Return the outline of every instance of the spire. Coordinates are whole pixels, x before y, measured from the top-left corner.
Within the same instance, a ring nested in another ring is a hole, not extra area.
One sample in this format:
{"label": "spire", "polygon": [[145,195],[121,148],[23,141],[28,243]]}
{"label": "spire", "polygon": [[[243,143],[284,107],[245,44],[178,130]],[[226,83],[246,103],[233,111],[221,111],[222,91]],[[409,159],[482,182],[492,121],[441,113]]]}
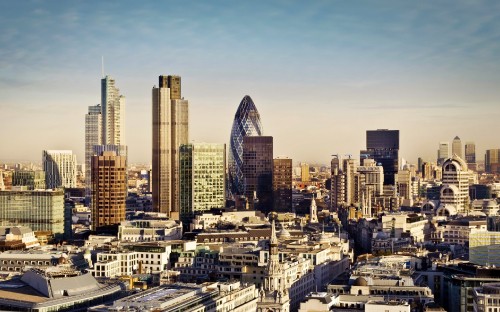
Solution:
{"label": "spire", "polygon": [[272,223],[271,236],[270,240],[270,244],[278,244],[278,240],[276,234],[275,224],[275,220],[273,218]]}
{"label": "spire", "polygon": [[309,219],[310,223],[318,223],[317,212],[317,207],[314,195],[314,192],[313,195],[310,208],[310,217]]}

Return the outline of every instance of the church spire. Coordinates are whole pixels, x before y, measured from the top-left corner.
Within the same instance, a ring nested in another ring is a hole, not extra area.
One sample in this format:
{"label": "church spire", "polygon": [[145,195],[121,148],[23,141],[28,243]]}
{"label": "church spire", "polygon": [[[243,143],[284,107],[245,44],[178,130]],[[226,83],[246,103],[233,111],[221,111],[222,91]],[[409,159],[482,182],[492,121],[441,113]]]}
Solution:
{"label": "church spire", "polygon": [[314,192],[312,198],[312,199],[310,207],[310,217],[309,219],[310,223],[318,223],[317,212],[317,207],[315,199]]}

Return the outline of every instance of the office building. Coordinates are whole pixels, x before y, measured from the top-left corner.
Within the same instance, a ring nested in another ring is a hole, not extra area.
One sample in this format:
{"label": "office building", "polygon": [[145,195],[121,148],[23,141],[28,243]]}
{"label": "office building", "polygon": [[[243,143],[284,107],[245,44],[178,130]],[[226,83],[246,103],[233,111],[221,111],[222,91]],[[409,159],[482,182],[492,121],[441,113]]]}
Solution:
{"label": "office building", "polygon": [[292,169],[293,171],[292,163],[292,159],[286,158],[275,158],[273,161],[273,191],[274,211],[281,212],[292,212]]}
{"label": "office building", "polygon": [[310,181],[309,170],[309,164],[305,163],[301,163],[301,181],[304,182],[308,182]]}
{"label": "office building", "polygon": [[229,181],[228,188],[232,195],[244,195],[243,160],[243,138],[247,136],[259,136],[263,135],[263,131],[259,113],[253,101],[247,94],[242,100],[239,105],[235,115],[231,131],[228,158],[228,177]]}
{"label": "office building", "polygon": [[[472,172],[468,170],[467,165],[464,160],[454,155],[453,157],[448,159],[443,163],[442,170],[442,184],[440,194],[440,200],[441,204],[449,213],[449,209],[454,209],[453,214],[462,213],[468,208],[469,196],[469,188]],[[448,204],[450,208],[444,207]],[[443,211],[445,210],[438,209],[438,211]]]}
{"label": "office building", "polygon": [[438,165],[442,165],[445,160],[449,158],[450,158],[450,153],[449,142],[440,142],[439,145],[437,160]]}
{"label": "office building", "polygon": [[500,173],[500,149],[488,149],[490,150],[486,150],[485,157],[485,172],[490,173]]}
{"label": "office building", "polygon": [[226,149],[225,144],[199,143],[180,145],[179,158],[180,203],[180,217],[185,227],[189,226],[195,214],[200,214],[214,208],[224,208],[226,191],[225,187],[225,161]]}
{"label": "office building", "polygon": [[456,155],[461,158],[463,158],[462,147],[462,143],[459,137],[457,136],[453,139],[452,146],[452,155]]}
{"label": "office building", "polygon": [[152,177],[153,211],[167,213],[172,219],[179,219],[179,208],[180,204],[179,191],[179,148],[181,144],[188,144],[188,101],[181,96],[181,76],[159,76],[159,88],[153,87],[152,94],[152,119],[153,123],[152,146]]}
{"label": "office building", "polygon": [[91,204],[92,210],[92,230],[99,232],[113,231],[114,227],[117,229],[120,222],[125,220],[125,215],[127,188],[126,169],[126,157],[118,155],[112,151],[106,151],[99,155],[92,156],[91,164],[92,198]]}
{"label": "office building", "polygon": [[44,150],[42,162],[46,180],[46,187],[49,189],[53,189],[61,187],[66,188],[77,188],[76,177],[77,173],[76,166],[76,155],[73,154],[71,150]]}
{"label": "office building", "polygon": [[45,178],[45,172],[40,170],[18,170],[13,172],[12,177],[12,186],[27,186],[28,191],[29,190],[42,189],[46,189]]}
{"label": "office building", "polygon": [[360,159],[367,158],[373,159],[382,165],[384,173],[384,185],[395,185],[395,175],[397,174],[399,167],[399,130],[394,130],[381,129],[377,130],[368,130],[366,133],[366,151],[361,151],[361,155]]}
{"label": "office building", "polygon": [[[125,97],[119,94],[119,90],[115,84],[115,80],[108,76],[101,79],[101,95],[102,117],[102,135],[101,144],[121,145],[125,145]],[[89,106],[89,112],[97,113],[97,107],[91,108]]]}
{"label": "office building", "polygon": [[466,142],[465,145],[465,160],[468,165],[469,169],[476,171],[477,169],[476,159],[475,144],[474,142]]}
{"label": "office building", "polygon": [[345,203],[345,176],[342,169],[342,162],[338,155],[334,155],[331,162],[331,205],[332,209],[336,210],[340,207]]}
{"label": "office building", "polygon": [[243,138],[243,167],[244,189],[244,194],[249,202],[250,209],[255,209],[267,213],[272,210],[272,185],[273,163],[273,137],[269,136],[247,136]]}
{"label": "office building", "polygon": [[88,107],[88,112],[85,116],[85,166],[86,196],[90,197],[91,191],[90,187],[91,185],[91,157],[94,155],[93,150],[94,145],[102,145],[102,115],[101,104],[96,105]]}
{"label": "office building", "polygon": [[13,225],[30,227],[34,232],[45,231],[50,231],[56,238],[62,238],[64,231],[64,191],[60,189],[58,190],[37,190],[7,191],[0,191],[0,225],[4,226]]}

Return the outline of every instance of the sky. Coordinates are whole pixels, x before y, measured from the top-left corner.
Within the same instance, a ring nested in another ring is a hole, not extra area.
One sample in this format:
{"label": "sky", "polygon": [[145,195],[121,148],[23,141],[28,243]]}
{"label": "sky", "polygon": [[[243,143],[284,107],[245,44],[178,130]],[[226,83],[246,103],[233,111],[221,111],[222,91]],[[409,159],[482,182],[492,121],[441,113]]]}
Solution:
{"label": "sky", "polygon": [[331,1],[0,1],[0,161],[40,161],[44,149],[67,149],[75,151],[79,163],[84,161],[84,117],[89,106],[100,102],[101,57],[104,57],[104,73],[114,78],[121,94],[126,97],[126,131],[130,162],[151,163],[151,88],[158,83],[158,76],[173,74],[182,76],[182,94],[189,102],[190,140],[194,142],[228,143],[235,112],[242,98],[249,94],[259,110],[265,135],[274,136],[274,156],[289,156],[295,161],[328,163],[332,154],[351,154],[357,157],[365,145],[366,129],[400,129],[400,156],[415,163],[417,157],[435,162],[439,141],[452,141],[457,134],[464,142],[475,141],[478,159],[484,159],[484,149],[499,148],[500,84],[500,1]]}

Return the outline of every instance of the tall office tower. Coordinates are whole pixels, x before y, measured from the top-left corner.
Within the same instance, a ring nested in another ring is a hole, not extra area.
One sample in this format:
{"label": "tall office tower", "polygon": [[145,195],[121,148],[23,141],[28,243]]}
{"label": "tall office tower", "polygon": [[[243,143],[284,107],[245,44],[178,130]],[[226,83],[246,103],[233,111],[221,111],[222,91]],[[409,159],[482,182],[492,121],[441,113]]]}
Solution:
{"label": "tall office tower", "polygon": [[125,145],[125,97],[119,94],[119,90],[115,85],[115,80],[108,76],[101,79],[101,95],[102,117],[102,137],[101,144],[121,145]]}
{"label": "tall office tower", "polygon": [[399,167],[399,130],[394,130],[381,129],[377,130],[366,130],[366,151],[361,151],[361,155],[360,159],[365,158],[373,159],[378,163],[382,164],[384,172],[384,185],[395,185],[395,175],[397,174]]}
{"label": "tall office tower", "polygon": [[293,182],[292,173],[293,168],[292,163],[292,159],[286,158],[278,158],[273,159],[273,191],[274,211],[283,212],[292,212],[292,180]]}
{"label": "tall office tower", "polygon": [[226,183],[225,179],[226,157],[226,144],[198,143],[180,145],[179,156],[179,171],[180,193],[180,218],[185,228],[189,228],[189,225],[195,215],[209,210],[213,208],[225,208]]}
{"label": "tall office tower", "polygon": [[400,170],[397,175],[396,177],[396,181],[397,191],[400,197],[402,197],[405,199],[412,199],[412,182],[410,170],[404,169],[406,170]]}
{"label": "tall office tower", "polygon": [[500,173],[500,149],[488,149],[490,150],[486,150],[485,157],[485,172],[490,173]]}
{"label": "tall office tower", "polygon": [[467,164],[475,164],[476,162],[475,143],[473,142],[466,142],[465,145],[465,160]]}
{"label": "tall office tower", "polygon": [[91,192],[91,158],[94,154],[93,153],[93,146],[102,144],[102,115],[101,104],[96,105],[88,107],[88,112],[85,116],[85,168],[86,190],[86,196],[90,198]]}
{"label": "tall office tower", "polygon": [[12,186],[27,186],[28,190],[37,190],[46,189],[45,172],[41,170],[18,170],[13,172],[12,179]]}
{"label": "tall office tower", "polygon": [[268,214],[272,209],[272,185],[273,163],[273,137],[269,136],[247,136],[243,138],[243,170],[244,194],[248,200],[250,209],[256,209]]}
{"label": "tall office tower", "polygon": [[45,172],[46,184],[47,189],[53,189],[61,187],[68,188],[73,188],[77,187],[76,178],[77,173],[76,166],[76,155],[73,154],[71,150],[44,150],[42,159],[43,167]]}
{"label": "tall office tower", "polygon": [[360,190],[356,192],[355,198],[355,202],[361,202],[361,196],[364,192],[367,199],[368,197],[368,192],[372,198],[383,194],[384,176],[383,167],[379,165],[372,159],[363,159],[363,165],[356,168],[357,176],[359,182],[355,183],[355,186],[360,188]]}
{"label": "tall office tower", "polygon": [[417,172],[422,172],[422,165],[424,164],[424,160],[420,157],[418,158],[417,167]]}
{"label": "tall office tower", "polygon": [[118,156],[114,151],[106,151],[98,155],[92,156],[91,163],[92,199],[91,201],[92,213],[92,230],[99,232],[107,232],[118,225],[120,222],[125,220],[126,197],[127,193],[126,160],[125,156]]}
{"label": "tall office tower", "polygon": [[331,162],[331,206],[333,210],[337,211],[338,208],[345,204],[345,176],[343,172],[341,159],[335,154]]}
{"label": "tall office tower", "polygon": [[49,231],[57,238],[62,238],[64,231],[64,191],[60,189],[58,190],[29,190],[13,191],[9,190],[0,191],[0,226],[14,225],[30,227],[34,231]]}
{"label": "tall office tower", "polygon": [[439,145],[437,160],[438,165],[442,165],[446,159],[450,158],[450,153],[449,142],[440,142]]}
{"label": "tall office tower", "polygon": [[159,88],[153,87],[152,94],[152,119],[153,123],[152,144],[152,179],[153,209],[157,212],[167,213],[173,219],[179,219],[179,208],[180,204],[179,195],[179,148],[181,144],[188,144],[188,101],[181,98],[181,77],[177,76],[159,76]]}
{"label": "tall office tower", "polygon": [[345,204],[350,205],[356,203],[356,189],[355,178],[357,171],[357,167],[356,160],[349,157],[349,158],[343,160],[343,172],[345,176],[344,180],[345,182]]}
{"label": "tall office tower", "polygon": [[453,139],[452,146],[452,155],[456,155],[460,157],[461,158],[463,158],[462,145],[462,143],[459,137],[457,136]]}
{"label": "tall office tower", "polygon": [[231,131],[228,158],[228,173],[229,183],[228,188],[231,195],[244,195],[243,165],[243,138],[247,136],[259,136],[263,135],[263,131],[259,113],[250,96],[246,95],[240,103],[235,115]]}
{"label": "tall office tower", "polygon": [[309,170],[309,164],[305,163],[301,163],[301,181],[304,182],[308,182],[310,181]]}
{"label": "tall office tower", "polygon": [[[440,198],[441,206],[451,205],[455,209],[455,213],[463,213],[468,208],[469,194],[469,188],[472,172],[468,170],[467,165],[463,159],[455,155],[443,162],[442,169],[442,185],[440,193]],[[445,212],[446,207],[442,210],[438,209],[438,213]],[[450,214],[451,211],[447,210]]]}

